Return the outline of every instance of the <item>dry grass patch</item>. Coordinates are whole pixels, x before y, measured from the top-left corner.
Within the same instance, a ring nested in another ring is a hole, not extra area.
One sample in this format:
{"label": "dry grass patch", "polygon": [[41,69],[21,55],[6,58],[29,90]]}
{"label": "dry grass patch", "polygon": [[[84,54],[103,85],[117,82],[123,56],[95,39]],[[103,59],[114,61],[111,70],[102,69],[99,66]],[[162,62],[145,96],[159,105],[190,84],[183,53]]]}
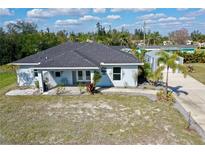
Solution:
{"label": "dry grass patch", "polygon": [[196,132],[187,130],[186,127],[187,123],[179,112],[176,111],[173,107],[163,103],[152,102],[148,98],[140,96],[107,95],[106,95],[102,95],[98,94],[93,96],[19,96],[12,97],[0,96],[0,143],[3,144],[204,144]]}

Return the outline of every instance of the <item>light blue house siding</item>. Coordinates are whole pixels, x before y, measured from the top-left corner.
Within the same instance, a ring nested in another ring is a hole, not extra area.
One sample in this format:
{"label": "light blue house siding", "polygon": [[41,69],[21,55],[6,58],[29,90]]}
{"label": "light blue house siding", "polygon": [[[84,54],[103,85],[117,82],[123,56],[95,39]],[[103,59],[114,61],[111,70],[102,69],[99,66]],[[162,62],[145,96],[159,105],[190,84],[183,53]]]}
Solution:
{"label": "light blue house siding", "polygon": [[[137,86],[138,76],[138,66],[129,65],[123,66],[119,66],[115,65],[117,66],[105,66],[106,68],[106,74],[103,75],[103,73],[102,73],[102,77],[100,81],[100,82],[96,85],[101,87],[106,86],[123,87],[135,87]],[[115,67],[120,67],[121,69],[121,79],[119,80],[114,80],[113,77],[113,68]]]}
{"label": "light blue house siding", "polygon": [[[42,74],[42,78],[45,83],[46,80],[50,88],[54,87],[61,84],[62,85],[70,86],[74,85],[78,82],[91,82],[91,79],[95,70],[100,72],[102,76],[101,80],[97,84],[97,86],[102,87],[112,87],[110,86],[119,87],[136,87],[137,85],[138,71],[138,66],[136,65],[129,65],[121,66],[117,65],[115,66],[104,66],[105,70],[104,72],[99,69],[100,70],[96,70],[82,69],[84,70],[79,69],[73,70],[74,69],[67,70],[69,69],[47,69],[41,70]],[[36,70],[38,75],[39,70],[33,69],[36,67],[34,66],[20,66],[17,70],[17,82],[19,86],[35,86],[35,81],[39,81],[40,76],[35,76],[35,72]],[[113,68],[115,67],[120,67],[121,69],[120,76],[120,80],[114,80],[113,77]],[[78,78],[78,71],[82,71],[83,73],[83,80],[79,81]],[[86,81],[85,72],[86,71],[90,71],[90,79]],[[60,76],[56,76],[56,72],[60,72]]]}

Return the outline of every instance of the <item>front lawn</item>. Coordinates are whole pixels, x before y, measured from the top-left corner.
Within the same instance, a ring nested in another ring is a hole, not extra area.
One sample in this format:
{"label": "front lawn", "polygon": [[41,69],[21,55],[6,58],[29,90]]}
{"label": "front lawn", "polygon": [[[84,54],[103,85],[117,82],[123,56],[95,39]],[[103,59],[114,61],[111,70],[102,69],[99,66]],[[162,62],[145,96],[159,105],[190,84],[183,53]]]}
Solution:
{"label": "front lawn", "polygon": [[15,83],[16,79],[16,74],[14,73],[0,73],[0,89],[2,89],[2,88],[7,86],[13,83]]}
{"label": "front lawn", "polygon": [[[0,144],[204,144],[199,136],[195,131],[186,129],[187,123],[179,112],[167,104],[158,102],[151,102],[148,98],[141,96],[106,95],[96,94],[97,95],[79,96],[17,96],[9,97],[0,93]],[[11,85],[6,85],[3,89],[5,89]]]}
{"label": "front lawn", "polygon": [[186,64],[189,65],[193,65],[194,71],[194,72],[188,74],[191,76],[202,83],[205,84],[205,63],[193,63],[191,64]]}

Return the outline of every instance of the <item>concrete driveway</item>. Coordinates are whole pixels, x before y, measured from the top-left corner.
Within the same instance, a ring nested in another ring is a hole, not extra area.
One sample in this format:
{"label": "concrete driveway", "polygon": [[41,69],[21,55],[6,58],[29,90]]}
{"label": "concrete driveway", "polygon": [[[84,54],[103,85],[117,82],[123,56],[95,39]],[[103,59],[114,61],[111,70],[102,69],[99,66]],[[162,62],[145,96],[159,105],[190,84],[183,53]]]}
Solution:
{"label": "concrete driveway", "polygon": [[169,85],[172,90],[178,95],[178,100],[179,100],[181,104],[187,112],[191,112],[191,114],[194,120],[205,130],[205,85],[196,80],[190,76],[187,76],[185,79],[184,76],[182,74],[178,73],[169,73]]}

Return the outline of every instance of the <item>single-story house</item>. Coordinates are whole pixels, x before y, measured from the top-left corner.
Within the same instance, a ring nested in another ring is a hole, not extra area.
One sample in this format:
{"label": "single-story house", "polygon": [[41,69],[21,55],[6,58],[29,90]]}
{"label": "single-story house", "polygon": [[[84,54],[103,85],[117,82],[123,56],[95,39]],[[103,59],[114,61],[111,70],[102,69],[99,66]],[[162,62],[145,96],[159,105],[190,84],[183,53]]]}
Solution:
{"label": "single-story house", "polygon": [[[156,71],[158,67],[158,61],[159,55],[156,54],[160,52],[160,50],[151,50],[153,51],[146,52],[145,55],[145,61],[149,63],[151,67],[152,71]],[[181,57],[179,56],[176,62],[178,64],[183,64],[183,59],[184,61],[183,57]],[[172,72],[172,69],[169,69],[169,72]],[[176,72],[179,72],[177,69]],[[167,69],[163,70],[166,71],[166,70]],[[171,54],[170,52],[169,54]]]}
{"label": "single-story house", "polygon": [[101,73],[101,80],[97,84],[97,86],[102,87],[108,87],[112,86],[117,87],[136,87],[138,79],[138,66],[144,64],[130,54],[102,44],[92,43],[87,43],[67,42],[57,46],[47,49],[43,51],[16,61],[11,64],[18,65],[17,74],[17,82],[19,86],[35,86],[36,81],[37,82],[42,93],[44,91],[45,83],[50,88],[54,87],[58,85],[72,86],[81,83],[93,82],[94,71],[97,71]]}

